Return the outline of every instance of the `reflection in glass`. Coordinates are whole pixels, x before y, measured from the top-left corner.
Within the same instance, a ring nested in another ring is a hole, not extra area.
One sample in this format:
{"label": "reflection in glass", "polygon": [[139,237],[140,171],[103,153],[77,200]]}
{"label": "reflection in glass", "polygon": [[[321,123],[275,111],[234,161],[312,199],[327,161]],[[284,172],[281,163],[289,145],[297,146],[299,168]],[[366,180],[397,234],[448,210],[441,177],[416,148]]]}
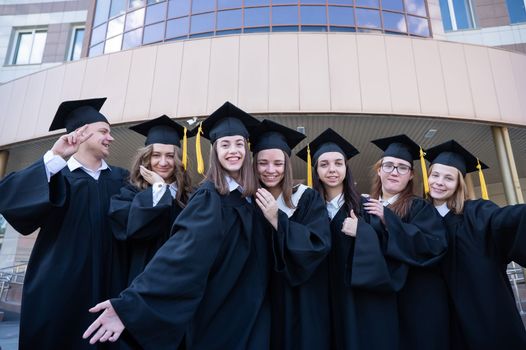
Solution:
{"label": "reflection in glass", "polygon": [[162,20],[165,20],[166,16],[166,9],[167,3],[165,2],[155,5],[154,5],[147,7],[145,22],[145,26],[146,25],[158,22]]}
{"label": "reflection in glass", "polygon": [[168,11],[168,18],[172,18],[176,17],[187,16],[190,12],[190,0],[171,0],[170,2],[169,0]]}
{"label": "reflection in glass", "polygon": [[404,0],[405,2],[406,12],[409,13],[421,16],[427,16],[426,12],[425,1],[423,0]]}
{"label": "reflection in glass", "polygon": [[272,25],[294,24],[298,24],[298,6],[280,6],[278,7],[272,7]]}
{"label": "reflection in glass", "polygon": [[326,24],[327,22],[326,14],[326,10],[325,6],[300,6],[301,16],[301,24],[307,25],[312,24]]}
{"label": "reflection in glass", "polygon": [[370,7],[375,8],[379,8],[378,0],[356,0],[356,6]]}
{"label": "reflection in glass", "polygon": [[272,4],[272,5],[289,4],[297,4],[298,2],[299,1],[291,0],[271,0]]}
{"label": "reflection in glass", "polygon": [[448,31],[453,29],[452,25],[451,16],[449,9],[448,0],[440,0],[440,5],[442,21],[443,22],[444,30]]}
{"label": "reflection in glass", "polygon": [[[30,62],[32,54],[31,52],[33,44],[34,34],[32,31],[27,33],[19,33],[18,36],[17,45],[13,62],[13,64],[19,64],[40,63],[38,62]],[[41,54],[44,52],[42,50]]]}
{"label": "reflection in glass", "polygon": [[232,28],[238,28],[242,27],[242,10],[241,9],[237,10],[219,11],[217,14],[217,30]]}
{"label": "reflection in glass", "polygon": [[[126,0],[112,0],[111,3],[110,14],[110,18],[121,14],[124,14],[126,9],[125,10]],[[102,2],[110,2],[106,0]]]}
{"label": "reflection in glass", "polygon": [[192,16],[191,19],[191,29],[190,33],[194,33],[209,32],[214,30],[215,22],[215,14],[213,13],[207,13],[209,14],[196,15]]}
{"label": "reflection in glass", "polygon": [[92,30],[91,43],[91,45],[98,43],[104,40],[105,38],[107,26],[107,23],[104,23],[104,24]]}
{"label": "reflection in glass", "polygon": [[270,22],[270,11],[269,7],[262,7],[260,8],[245,8],[245,26],[253,27],[260,26],[268,26]]}
{"label": "reflection in glass", "polygon": [[148,5],[162,2],[166,1],[164,0],[147,0],[147,3]]}
{"label": "reflection in glass", "polygon": [[308,4],[315,4],[324,5],[326,2],[326,0],[300,0],[301,5]]}
{"label": "reflection in glass", "polygon": [[383,0],[381,1],[383,10],[391,10],[396,11],[403,12],[403,5],[402,0]]}
{"label": "reflection in glass", "polygon": [[102,54],[103,54],[104,43],[100,43],[100,44],[94,46],[89,49],[89,57],[93,57],[98,56]]}
{"label": "reflection in glass", "polygon": [[416,35],[428,37],[429,35],[429,28],[427,19],[420,18],[411,16],[407,16],[407,20],[409,29],[409,33]]}
{"label": "reflection in glass", "polygon": [[245,3],[245,7],[256,6],[260,6],[265,5],[270,6],[270,0],[245,0],[244,3]]}
{"label": "reflection in glass", "polygon": [[215,1],[205,0],[192,0],[192,12],[193,14],[197,13],[201,13],[205,12],[212,11],[215,9]]}
{"label": "reflection in glass", "polygon": [[404,15],[402,14],[387,12],[382,12],[383,18],[384,29],[389,30],[404,32],[407,32],[407,29]]}
{"label": "reflection in glass", "polygon": [[350,7],[341,7],[329,6],[328,10],[329,12],[329,22],[331,25],[342,26],[354,26],[354,9]]}
{"label": "reflection in glass", "polygon": [[73,32],[72,45],[68,59],[69,60],[76,60],[80,59],[85,29],[83,28],[75,28]]}
{"label": "reflection in glass", "polygon": [[138,29],[128,32],[124,34],[122,48],[123,50],[132,48],[140,46],[142,42],[142,38],[143,28],[138,28]]}
{"label": "reflection in glass", "polygon": [[104,53],[109,53],[116,52],[121,50],[122,39],[123,35],[120,35],[113,38],[106,40],[104,51]]}
{"label": "reflection in glass", "polygon": [[129,0],[128,8],[131,9],[137,8],[145,5],[145,0]]}
{"label": "reflection in glass", "polygon": [[379,11],[375,10],[363,9],[356,8],[357,25],[363,27],[377,28],[380,28],[381,26]]}
{"label": "reflection in glass", "polygon": [[453,0],[453,6],[457,29],[466,29],[473,28],[472,11],[468,0]]}
{"label": "reflection in glass", "polygon": [[147,26],[144,27],[144,31],[143,44],[147,44],[160,41],[164,40],[164,36],[165,22],[161,22],[153,25]]}
{"label": "reflection in glass", "polygon": [[507,7],[509,15],[510,21],[512,23],[517,23],[526,22],[526,11],[525,7],[526,5],[524,1],[522,0],[506,0]]}
{"label": "reflection in glass", "polygon": [[128,13],[126,17],[125,30],[126,31],[137,28],[143,26],[145,10],[144,8],[143,8],[136,11]]}
{"label": "reflection in glass", "polygon": [[121,16],[121,17],[116,18],[108,22],[108,29],[107,33],[106,38],[109,38],[122,33],[124,29],[124,22],[125,16]]}
{"label": "reflection in glass", "polygon": [[97,26],[102,23],[107,21],[109,13],[110,3],[110,1],[97,1],[94,20],[93,22],[93,26]]}
{"label": "reflection in glass", "polygon": [[183,17],[177,19],[168,21],[167,23],[166,34],[166,38],[169,39],[188,35],[189,29],[189,17]]}
{"label": "reflection in glass", "polygon": [[353,0],[328,0],[328,4],[331,5],[331,4],[348,5],[354,5],[354,4]]}
{"label": "reflection in glass", "polygon": [[238,8],[242,7],[242,0],[217,0],[218,8],[219,9],[234,8]]}

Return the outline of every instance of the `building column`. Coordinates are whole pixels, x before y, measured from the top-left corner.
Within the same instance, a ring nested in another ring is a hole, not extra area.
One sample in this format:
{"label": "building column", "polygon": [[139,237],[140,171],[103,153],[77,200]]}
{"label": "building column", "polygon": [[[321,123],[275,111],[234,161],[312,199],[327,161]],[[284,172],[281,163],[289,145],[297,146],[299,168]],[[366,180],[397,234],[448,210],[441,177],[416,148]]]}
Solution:
{"label": "building column", "polygon": [[[501,174],[505,197],[508,205],[517,204],[518,202],[514,186],[511,167],[515,168],[515,164],[510,164],[510,158],[508,154],[508,148],[506,147],[504,133],[502,127],[492,126],[491,128],[496,149],[499,166]],[[507,134],[507,128],[506,131]]]}
{"label": "building column", "polygon": [[9,156],[9,151],[7,150],[0,150],[0,179],[2,179],[5,175],[7,167],[7,164]]}
{"label": "building column", "polygon": [[523,204],[524,200],[520,183],[520,181],[517,170],[512,148],[510,139],[509,134],[508,128],[504,127],[500,128],[502,133],[507,155],[509,161],[514,190],[518,205],[519,204]]}

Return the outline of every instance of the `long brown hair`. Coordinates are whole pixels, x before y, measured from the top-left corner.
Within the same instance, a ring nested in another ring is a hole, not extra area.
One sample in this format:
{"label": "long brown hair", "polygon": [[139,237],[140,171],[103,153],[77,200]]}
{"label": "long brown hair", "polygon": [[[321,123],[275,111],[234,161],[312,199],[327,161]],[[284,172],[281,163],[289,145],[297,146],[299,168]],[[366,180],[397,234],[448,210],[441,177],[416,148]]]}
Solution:
{"label": "long brown hair", "polygon": [[[181,149],[177,146],[174,145],[174,170],[171,176],[167,181],[168,184],[175,182],[177,184],[176,201],[182,207],[184,207],[188,201],[189,195],[192,191],[191,179],[188,174],[184,169],[181,159]],[[152,170],[151,165],[151,156],[153,152],[153,143],[138,150],[132,164],[129,182],[134,186],[142,190],[152,186],[144,179],[140,173],[140,167],[141,165],[150,170]]]}
{"label": "long brown hair", "polygon": [[[409,212],[414,194],[414,183],[413,178],[411,178],[404,189],[399,193],[399,196],[395,203],[389,205],[389,208],[397,215],[401,218],[404,218]],[[376,199],[382,197],[382,185],[380,176],[378,174],[382,164],[383,158],[382,158],[373,165],[373,180],[371,192],[371,196]],[[411,169],[409,173],[414,174],[412,169]]]}
{"label": "long brown hair", "polygon": [[[230,192],[228,186],[226,179],[227,173],[221,165],[217,155],[218,139],[213,143],[209,161],[209,167],[205,179],[214,183],[215,187],[219,194],[226,195]],[[247,140],[244,139],[245,156],[240,171],[240,178],[238,182],[241,187],[242,185],[243,191],[242,196],[246,197],[254,195],[257,189],[256,180],[251,166],[250,151],[248,147]]]}
{"label": "long brown hair", "polygon": [[[296,208],[292,202],[292,196],[294,184],[293,177],[291,162],[289,155],[281,150],[284,155],[284,176],[280,184],[284,201],[287,206],[292,209]],[[254,173],[257,179],[259,179],[259,173],[258,175],[257,163],[259,152],[254,154],[253,161],[253,167]],[[259,183],[263,186],[265,185],[259,180]]]}
{"label": "long brown hair", "polygon": [[[357,189],[353,178],[350,166],[347,162],[346,164],[346,173],[345,177],[343,181],[343,195],[345,208],[347,213],[352,209],[357,216],[360,212],[360,194]],[[319,178],[317,170],[318,166],[318,162],[316,162],[314,166],[315,171],[313,173],[313,185],[314,189],[318,191],[324,200],[328,201],[327,200],[325,188],[323,183]]]}
{"label": "long brown hair", "polygon": [[[456,214],[462,214],[465,201],[469,198],[468,194],[467,187],[464,177],[460,171],[455,168],[457,174],[458,182],[457,186],[453,195],[446,200],[447,207],[451,210]],[[432,164],[429,170],[429,174],[431,174],[433,168]]]}

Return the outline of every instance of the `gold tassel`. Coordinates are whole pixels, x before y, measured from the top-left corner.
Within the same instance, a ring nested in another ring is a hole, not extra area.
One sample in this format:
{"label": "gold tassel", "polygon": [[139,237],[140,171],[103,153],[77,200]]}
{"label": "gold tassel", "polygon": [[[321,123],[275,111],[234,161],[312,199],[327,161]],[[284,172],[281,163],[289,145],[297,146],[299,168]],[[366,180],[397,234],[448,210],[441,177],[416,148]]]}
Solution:
{"label": "gold tassel", "polygon": [[421,147],[420,148],[420,160],[422,173],[424,189],[424,198],[426,198],[428,196],[429,190],[428,178],[426,165],[424,157],[425,154]]}
{"label": "gold tassel", "polygon": [[202,175],[204,174],[204,163],[202,155],[201,144],[200,140],[201,142],[202,126],[202,122],[200,122],[196,138],[196,147],[197,167],[197,172]]}
{"label": "gold tassel", "polygon": [[307,145],[307,186],[311,187],[313,186],[312,173],[312,163],[310,151],[310,147],[311,146]]}
{"label": "gold tassel", "polygon": [[187,169],[187,129],[185,126],[184,129],[183,141],[182,154],[182,161],[185,172]]}
{"label": "gold tassel", "polygon": [[477,168],[479,173],[479,177],[481,189],[482,199],[487,200],[489,200],[489,197],[487,188],[481,165],[479,160],[477,157]]}

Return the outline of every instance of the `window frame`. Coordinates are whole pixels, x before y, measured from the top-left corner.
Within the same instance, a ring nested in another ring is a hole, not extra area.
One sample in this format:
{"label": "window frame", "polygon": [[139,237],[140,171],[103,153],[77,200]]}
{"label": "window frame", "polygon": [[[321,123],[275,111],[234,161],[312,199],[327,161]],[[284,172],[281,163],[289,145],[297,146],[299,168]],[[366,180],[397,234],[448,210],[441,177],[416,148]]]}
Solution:
{"label": "window frame", "polygon": [[72,56],[74,52],[74,47],[77,31],[81,29],[85,31],[84,32],[83,42],[86,37],[86,27],[85,25],[77,24],[79,25],[74,25],[71,27],[70,34],[69,46],[66,58],[65,62],[66,61],[74,61],[79,59],[82,58],[82,52],[78,59],[73,59]]}
{"label": "window frame", "polygon": [[13,34],[13,43],[9,57],[8,65],[16,66],[27,65],[39,65],[43,63],[42,60],[43,60],[46,43],[44,41],[44,48],[42,52],[42,57],[40,58],[40,62],[35,63],[27,62],[29,63],[18,63],[16,62],[18,54],[20,47],[21,39],[23,34],[31,34],[31,49],[29,53],[29,62],[33,51],[33,49],[36,33],[46,33],[46,42],[47,40],[48,29],[47,26],[39,26],[35,27],[16,28]]}

